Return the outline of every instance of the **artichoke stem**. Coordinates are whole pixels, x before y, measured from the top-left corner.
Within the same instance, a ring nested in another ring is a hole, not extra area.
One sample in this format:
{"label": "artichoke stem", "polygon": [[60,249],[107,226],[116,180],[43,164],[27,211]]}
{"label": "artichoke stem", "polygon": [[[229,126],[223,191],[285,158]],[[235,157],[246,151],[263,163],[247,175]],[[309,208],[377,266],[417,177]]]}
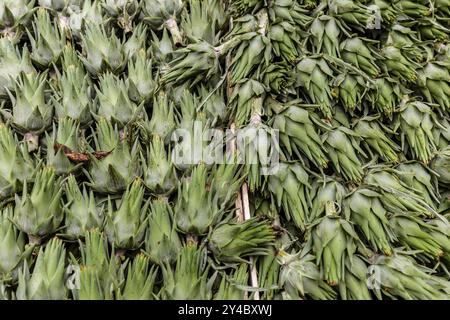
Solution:
{"label": "artichoke stem", "polygon": [[125,256],[126,250],[127,249],[116,249],[115,254],[116,258],[120,260],[124,260],[122,258]]}
{"label": "artichoke stem", "polygon": [[31,132],[24,134],[24,139],[27,145],[28,151],[28,152],[32,152],[38,149],[39,145],[39,136],[36,134]]}
{"label": "artichoke stem", "polygon": [[269,22],[267,10],[263,9],[257,13],[258,21],[258,28],[259,26],[258,33],[259,33],[263,36],[267,35],[266,34],[268,23]]}
{"label": "artichoke stem", "polygon": [[198,243],[198,236],[194,234],[187,234],[186,237],[186,242],[188,246],[196,246]]}
{"label": "artichoke stem", "polygon": [[35,246],[39,246],[41,243],[42,239],[39,237],[31,235],[28,235],[29,240],[29,244]]}
{"label": "artichoke stem", "polygon": [[172,18],[169,18],[165,23],[170,33],[171,33],[174,44],[175,45],[177,45],[181,43],[182,42],[182,38],[181,33],[178,27],[176,20]]}

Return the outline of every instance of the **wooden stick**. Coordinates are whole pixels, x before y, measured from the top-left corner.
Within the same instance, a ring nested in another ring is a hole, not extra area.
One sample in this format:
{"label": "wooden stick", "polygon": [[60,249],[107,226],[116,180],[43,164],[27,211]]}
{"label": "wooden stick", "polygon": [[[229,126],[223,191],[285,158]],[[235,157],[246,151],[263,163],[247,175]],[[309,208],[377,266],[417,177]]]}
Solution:
{"label": "wooden stick", "polygon": [[[247,183],[244,183],[242,187],[242,200],[244,212],[244,219],[247,220],[251,218],[248,193],[248,188]],[[251,269],[251,279],[250,277],[251,282],[251,286],[254,288],[259,288],[257,271],[255,261],[253,257],[250,257]],[[260,295],[259,291],[255,291],[253,298],[255,300],[260,300]]]}

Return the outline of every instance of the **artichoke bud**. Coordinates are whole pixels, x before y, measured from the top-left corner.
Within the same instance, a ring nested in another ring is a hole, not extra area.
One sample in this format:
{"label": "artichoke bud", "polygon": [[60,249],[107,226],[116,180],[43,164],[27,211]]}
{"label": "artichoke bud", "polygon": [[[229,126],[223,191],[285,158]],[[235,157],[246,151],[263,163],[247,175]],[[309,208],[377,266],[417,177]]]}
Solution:
{"label": "artichoke bud", "polygon": [[209,237],[208,247],[213,253],[215,258],[219,261],[226,263],[230,263],[245,262],[245,258],[252,256],[266,255],[271,252],[270,247],[274,245],[275,234],[268,221],[256,217],[242,222],[233,221],[219,225],[214,229]]}
{"label": "artichoke bud", "polygon": [[421,250],[421,254],[427,263],[429,259],[434,260],[438,260],[444,253],[439,243],[430,235],[430,231],[433,229],[431,225],[424,222],[422,220],[412,216],[402,215],[395,215],[390,219],[390,223],[393,230],[398,236],[400,243],[414,250]]}
{"label": "artichoke bud", "polygon": [[150,267],[150,259],[143,254],[138,254],[133,260],[133,262],[128,264],[127,274],[124,288],[118,295],[119,299],[124,300],[152,300],[156,298],[153,291],[158,269],[154,265]]}
{"label": "artichoke bud", "polygon": [[316,18],[311,25],[309,31],[311,34],[316,53],[325,53],[331,56],[338,57],[340,56],[339,45],[339,37],[341,32],[341,28],[339,24],[334,17],[323,15]]}
{"label": "artichoke bud", "polygon": [[301,252],[294,254],[290,254],[281,249],[277,255],[277,261],[281,266],[279,278],[279,284],[283,289],[283,298],[297,300],[301,298],[310,297],[317,300],[331,300],[336,298],[336,292],[323,280],[322,280],[318,266],[314,262],[314,256],[310,254]]}
{"label": "artichoke bud", "polygon": [[19,50],[12,42],[5,38],[0,38],[0,57],[1,55],[0,64],[0,97],[7,96],[7,90],[13,91],[15,82],[18,79],[21,73],[31,73],[35,72],[34,68],[31,62],[29,52],[27,48],[28,47],[24,47],[21,53]]}
{"label": "artichoke bud", "polygon": [[325,146],[328,151],[328,154],[336,171],[346,179],[356,182],[360,182],[363,177],[362,163],[357,154],[365,155],[364,151],[359,146],[359,142],[355,137],[359,138],[355,132],[345,127],[341,126],[329,132],[325,133],[324,138]]}
{"label": "artichoke bud", "polygon": [[206,250],[195,247],[197,245],[187,245],[182,248],[178,257],[174,268],[167,263],[161,266],[164,283],[161,294],[161,298],[173,300],[208,300],[212,298],[212,287],[216,278],[217,272],[208,278],[209,264],[206,258]]}
{"label": "artichoke bud", "polygon": [[315,164],[319,167],[327,167],[328,160],[324,152],[324,148],[316,126],[318,125],[324,128],[325,126],[316,121],[313,114],[304,109],[294,105],[291,105],[275,116],[272,121],[272,127],[279,131],[280,142],[289,156],[294,154],[301,158],[304,155]]}
{"label": "artichoke bud", "polygon": [[124,44],[118,39],[113,30],[108,34],[104,26],[93,23],[87,23],[85,33],[81,36],[84,56],[81,58],[88,71],[95,77],[107,71],[117,74],[124,70],[126,65],[127,57],[124,48]]}
{"label": "artichoke bud", "polygon": [[166,84],[179,84],[187,82],[191,87],[201,81],[207,80],[219,72],[219,68],[218,53],[214,47],[205,41],[201,41],[188,45],[187,47],[178,49],[173,53],[178,57],[170,62],[167,72],[163,73],[161,80]]}
{"label": "artichoke bud", "polygon": [[31,178],[35,171],[35,164],[31,157],[28,154],[26,145],[18,142],[17,137],[14,136],[10,128],[3,124],[0,124],[0,199],[7,198],[14,192],[20,190],[23,181]]}
{"label": "artichoke bud", "polygon": [[301,230],[305,230],[305,222],[307,218],[308,207],[310,207],[309,190],[311,187],[309,180],[308,174],[302,166],[298,163],[287,163],[284,162],[280,163],[276,173],[268,177],[268,187],[273,199],[277,206],[282,208],[288,221],[292,219],[296,226]]}
{"label": "artichoke bud", "polygon": [[53,103],[55,107],[55,113],[58,118],[63,118],[67,117],[79,121],[81,125],[86,125],[91,121],[92,117],[91,113],[94,111],[94,105],[92,102],[92,95],[93,87],[89,76],[87,75],[81,62],[77,56],[75,50],[67,46],[63,53],[63,74],[59,78],[59,84],[60,90],[55,92],[55,97],[53,97]]}
{"label": "artichoke bud", "polygon": [[410,188],[415,190],[416,193],[424,198],[428,205],[435,208],[435,203],[439,203],[437,179],[434,174],[421,164],[417,162],[412,162],[410,163],[403,163],[396,167],[400,180],[406,184]]}
{"label": "artichoke bud", "polygon": [[214,223],[218,221],[223,214],[223,210],[220,207],[217,196],[210,192],[210,188],[207,184],[207,169],[204,164],[200,164],[193,169],[190,177],[185,177],[179,182],[178,191],[178,198],[175,207],[175,219],[179,230],[185,233],[199,235],[205,234]]}
{"label": "artichoke bud", "polygon": [[137,249],[143,241],[147,225],[148,207],[149,201],[144,202],[144,188],[140,180],[136,179],[126,190],[119,205],[117,206],[117,210],[114,210],[110,199],[108,202],[108,210],[106,217],[105,231],[109,242],[116,248],[123,249]]}
{"label": "artichoke bud", "polygon": [[73,289],[72,293],[77,300],[90,300],[94,299],[111,300],[114,298],[114,293],[117,292],[125,280],[124,271],[124,264],[122,266],[114,254],[114,252],[110,253],[108,249],[108,245],[106,237],[97,229],[93,229],[85,233],[85,241],[84,245],[80,240],[81,262],[73,261],[74,265],[78,266],[80,275],[79,286]]}
{"label": "artichoke bud", "polygon": [[286,63],[279,63],[277,64],[270,64],[263,72],[263,82],[266,87],[271,89],[273,93],[285,95],[291,91],[293,91],[291,87],[294,81],[293,75]]}
{"label": "artichoke bud", "polygon": [[288,62],[293,62],[297,59],[300,54],[299,44],[300,42],[299,31],[295,28],[293,24],[286,21],[282,21],[278,23],[270,26],[268,33],[275,55],[282,58]]}
{"label": "artichoke bud", "polygon": [[77,125],[75,121],[69,118],[61,119],[58,123],[58,128],[54,123],[53,128],[53,132],[51,137],[46,133],[47,147],[47,165],[53,167],[57,175],[63,175],[74,171],[80,167],[80,164],[74,165],[68,157],[66,152],[69,151],[70,154],[80,152],[81,150],[79,134],[79,125]]}
{"label": "artichoke bud", "polygon": [[181,243],[173,221],[174,215],[172,208],[166,201],[161,198],[152,202],[150,206],[150,211],[148,221],[148,227],[145,240],[145,251],[153,262],[161,265],[165,263],[173,264],[176,260],[181,248]]}
{"label": "artichoke bud", "polygon": [[[132,34],[124,44],[124,50],[126,54],[129,59],[135,58],[139,55],[143,54],[139,51],[143,51],[146,47],[147,33],[147,27],[140,23],[134,29]],[[128,73],[131,75],[131,72]]]}
{"label": "artichoke bud", "polygon": [[130,99],[128,95],[128,87],[125,81],[108,72],[100,77],[99,87],[96,91],[99,105],[97,113],[98,116],[117,124],[122,127],[142,116],[142,112],[143,104],[138,106],[133,102]]}
{"label": "artichoke bud", "polygon": [[3,283],[13,282],[17,280],[18,272],[17,274],[18,269],[22,264],[24,260],[28,258],[32,252],[33,246],[26,246],[25,235],[17,229],[11,221],[13,212],[12,207],[6,207],[0,215],[0,257],[1,255],[0,264],[0,282]]}
{"label": "artichoke bud", "polygon": [[348,219],[354,223],[356,227],[362,231],[362,233],[376,251],[380,251],[387,255],[392,255],[392,246],[391,244],[395,239],[387,218],[387,212],[383,205],[378,198],[380,194],[367,188],[360,187],[345,200],[344,207],[347,219]]}
{"label": "artichoke bud", "polygon": [[401,95],[398,83],[390,81],[386,78],[379,78],[374,80],[375,82],[373,90],[369,90],[368,95],[368,99],[371,103],[373,108],[378,110],[385,115],[391,117],[394,111],[397,107],[400,102],[400,97]]}
{"label": "artichoke bud", "polygon": [[144,120],[142,124],[148,136],[153,135],[158,135],[163,141],[166,145],[170,141],[173,130],[174,131],[176,124],[175,120],[174,105],[173,103],[164,92],[160,92],[157,96],[153,98],[153,106],[152,115],[149,121],[148,116],[145,112],[144,115]]}
{"label": "artichoke bud", "polygon": [[174,51],[174,45],[171,39],[168,34],[165,28],[162,33],[161,39],[159,39],[157,35],[152,31],[152,35],[151,48],[152,55],[156,60],[162,67],[161,73],[163,73],[164,69],[167,69],[167,63],[172,60],[172,54]]}
{"label": "artichoke bud", "polygon": [[215,0],[204,1],[196,0],[189,0],[189,12],[186,10],[183,11],[182,18],[181,27],[185,34],[188,39],[197,40],[202,40],[206,41],[211,44],[213,44],[217,41],[216,36],[216,21],[213,19],[216,18],[209,13],[211,2],[219,2]]}
{"label": "artichoke bud", "polygon": [[378,299],[382,299],[382,294],[392,298],[397,298],[408,300],[441,300],[448,296],[448,283],[440,278],[431,274],[433,270],[417,264],[412,257],[399,253],[390,257],[381,255],[376,257],[369,268],[371,275],[369,279],[373,283],[370,283]]}
{"label": "artichoke bud", "polygon": [[[8,91],[13,106],[11,118],[12,124],[24,133],[31,132],[40,133],[50,126],[53,115],[53,106],[46,101],[44,92],[47,84],[46,73],[38,75],[34,73],[22,73],[20,77],[16,82],[14,88],[15,96],[13,96],[11,92]],[[8,117],[3,110],[4,116]]]}
{"label": "artichoke bud", "polygon": [[403,213],[406,211],[414,212],[420,215],[431,216],[435,215],[435,209],[427,204],[423,196],[418,194],[404,183],[395,175],[393,171],[383,167],[379,167],[369,171],[365,178],[365,183],[372,187],[381,194],[380,200],[385,208],[390,212],[395,214],[398,213]]}
{"label": "artichoke bud", "polygon": [[88,192],[85,186],[81,189],[74,175],[70,175],[67,180],[65,187],[65,191],[68,204],[65,208],[65,227],[64,235],[72,239],[82,238],[87,231],[96,228],[102,228],[104,216],[103,207],[101,207],[96,204],[96,200],[92,191]]}
{"label": "artichoke bud", "polygon": [[296,65],[296,73],[297,77],[296,81],[296,85],[305,88],[306,92],[313,103],[319,105],[320,109],[326,119],[332,119],[332,99],[330,83],[333,76],[333,72],[326,61],[325,59],[311,58],[304,58]]}
{"label": "artichoke bud", "polygon": [[133,20],[139,11],[139,4],[137,0],[106,0],[101,4],[109,17],[118,24],[126,33],[132,31],[133,27]]}
{"label": "artichoke bud", "polygon": [[23,266],[19,273],[18,287],[16,293],[17,299],[22,300],[63,300],[67,298],[67,290],[65,280],[65,261],[66,251],[61,240],[54,238],[44,248],[40,248],[33,270],[31,274],[26,260]]}
{"label": "artichoke bud", "polygon": [[248,78],[251,72],[258,66],[269,66],[271,54],[270,38],[255,32],[245,35],[244,41],[240,41],[240,45],[235,49],[236,53],[231,62],[231,82],[233,85],[237,84],[240,80]]}
{"label": "artichoke bud", "polygon": [[343,22],[353,26],[357,29],[364,30],[375,23],[377,22],[372,20],[376,18],[372,15],[370,8],[360,3],[349,0],[336,0],[331,2],[329,6],[329,13],[331,14]]}
{"label": "artichoke bud", "polygon": [[348,74],[340,74],[336,79],[338,95],[340,100],[343,104],[346,109],[352,112],[356,109],[360,109],[360,106],[362,99],[365,85],[364,80],[361,76],[356,76]]}
{"label": "artichoke bud", "polygon": [[128,64],[128,78],[126,83],[128,87],[128,92],[131,99],[132,100],[137,103],[146,102],[150,101],[154,96],[158,86],[157,82],[158,74],[154,75],[153,73],[152,60],[147,59],[147,55],[144,50],[141,49],[136,55],[135,60],[131,59]]}
{"label": "artichoke bud", "polygon": [[419,64],[409,59],[402,54],[401,50],[393,46],[387,46],[383,48],[381,53],[384,58],[385,69],[391,74],[403,81],[412,83],[417,81],[418,76],[416,70],[420,68]]}
{"label": "artichoke bud", "polygon": [[67,11],[70,16],[68,21],[70,30],[72,35],[77,39],[81,39],[81,32],[86,24],[97,24],[99,25],[104,23],[103,14],[101,4],[99,0],[84,0],[81,6],[69,6]]}
{"label": "artichoke bud", "polygon": [[164,145],[164,141],[158,136],[154,134],[151,145],[147,149],[147,162],[142,156],[143,176],[143,180],[146,187],[156,194],[168,195],[177,188],[177,176],[176,171],[171,161],[171,156],[166,151]]}
{"label": "artichoke bud", "polygon": [[388,162],[399,162],[398,152],[400,151],[400,147],[394,142],[392,140],[386,133],[393,133],[390,129],[386,127],[382,124],[374,119],[360,119],[354,128],[355,133],[362,137],[364,139],[362,141],[366,149],[370,154],[375,153],[384,160]]}
{"label": "artichoke bud", "polygon": [[310,194],[310,198],[312,199],[312,208],[311,206],[309,221],[313,221],[327,214],[327,205],[330,203],[334,203],[341,207],[342,207],[342,202],[347,193],[346,187],[337,181],[331,179],[327,179],[323,181],[319,180],[314,181]]}
{"label": "artichoke bud", "polygon": [[26,180],[24,183],[23,193],[21,198],[16,193],[15,200],[15,206],[13,220],[18,229],[28,234],[31,243],[39,243],[41,239],[57,231],[64,217],[63,208],[61,202],[62,189],[61,188],[61,178],[57,178],[54,168],[46,167],[37,172],[34,183],[30,193],[28,193]]}
{"label": "artichoke bud", "polygon": [[438,179],[440,183],[446,184],[450,184],[450,148],[447,148],[437,153],[433,159],[430,164],[430,167],[438,174],[437,179]]}
{"label": "artichoke bud", "polygon": [[321,272],[321,276],[329,285],[333,286],[337,285],[344,280],[345,275],[344,264],[346,259],[352,257],[356,249],[356,240],[358,240],[358,236],[353,229],[352,225],[346,220],[342,219],[331,211],[328,215],[318,220],[311,230],[311,238],[314,252],[316,255],[316,263],[320,268]]}
{"label": "artichoke bud", "polygon": [[418,71],[419,84],[422,92],[427,100],[431,103],[436,103],[444,110],[450,110],[450,69],[447,67],[445,62],[437,61],[433,63],[430,62],[426,64],[424,68]]}
{"label": "artichoke bud", "polygon": [[42,8],[37,11],[36,17],[33,23],[34,36],[28,31],[28,36],[30,40],[32,48],[31,59],[41,67],[47,67],[58,61],[65,45],[65,36],[56,21],[52,24],[50,16],[47,10]]}
{"label": "artichoke bud", "polygon": [[444,253],[443,257],[448,263],[450,260],[450,225],[447,221],[439,219],[432,219],[426,223],[431,226],[431,229],[428,231],[431,237],[439,244],[441,248]]}
{"label": "artichoke bud", "polygon": [[103,193],[117,193],[123,191],[132,181],[135,177],[139,176],[140,171],[139,162],[138,140],[131,147],[127,140],[120,141],[120,135],[118,129],[105,119],[101,118],[97,123],[96,130],[96,135],[94,136],[95,146],[98,153],[103,155],[98,158],[91,155],[90,164],[87,172],[90,182],[89,184],[95,191]]}
{"label": "artichoke bud", "polygon": [[418,101],[414,101],[410,102],[407,102],[400,110],[399,116],[397,120],[396,127],[400,127],[401,129],[402,140],[406,140],[407,143],[414,158],[423,162],[426,163],[430,160],[434,151],[436,151],[436,142],[432,131],[433,127],[442,127],[442,125],[438,122],[437,117],[429,105]]}
{"label": "artichoke bud", "polygon": [[229,275],[224,273],[221,280],[220,285],[217,292],[214,297],[215,300],[244,300],[246,297],[246,293],[245,289],[247,286],[249,276],[248,265],[249,264],[243,263]]}
{"label": "artichoke bud", "polygon": [[358,256],[354,256],[351,261],[346,259],[345,264],[345,280],[339,284],[339,290],[341,297],[345,300],[372,300],[372,298],[367,285],[368,268],[365,262]]}
{"label": "artichoke bud", "polygon": [[375,62],[376,60],[373,53],[374,51],[369,45],[363,42],[361,38],[355,37],[353,38],[349,38],[343,41],[340,45],[341,55],[343,60],[349,63],[354,65],[359,68],[368,75],[373,78],[377,76],[380,72],[379,68]]}
{"label": "artichoke bud", "polygon": [[210,184],[211,192],[215,193],[218,199],[218,203],[221,204],[226,208],[232,205],[241,186],[243,179],[241,176],[242,171],[242,167],[237,164],[236,161],[232,160],[232,163],[224,163],[215,165],[212,170],[210,178],[211,183]]}
{"label": "artichoke bud", "polygon": [[22,34],[20,31],[16,30],[18,26],[19,27],[26,25],[34,11],[33,8],[35,1],[33,0],[3,0],[0,9],[0,33],[1,33],[15,41],[19,42]]}
{"label": "artichoke bud", "polygon": [[233,111],[236,126],[239,127],[243,125],[247,125],[250,120],[252,113],[260,111],[262,102],[265,96],[266,90],[263,84],[257,81],[252,79],[247,79],[249,80],[244,80],[239,83],[233,88],[233,92],[230,98],[230,102],[232,107],[232,113]]}
{"label": "artichoke bud", "polygon": [[160,29],[162,26],[168,29],[172,37],[174,44],[182,43],[182,36],[177,23],[177,19],[183,8],[183,0],[144,0],[142,3],[141,12],[141,16],[145,22],[149,24],[153,29]]}

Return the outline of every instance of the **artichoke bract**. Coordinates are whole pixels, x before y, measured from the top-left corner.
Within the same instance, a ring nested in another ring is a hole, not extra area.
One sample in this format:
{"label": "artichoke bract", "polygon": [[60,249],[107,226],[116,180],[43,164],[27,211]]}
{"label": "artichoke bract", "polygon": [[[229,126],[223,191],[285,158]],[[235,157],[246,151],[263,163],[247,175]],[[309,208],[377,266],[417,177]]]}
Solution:
{"label": "artichoke bract", "polygon": [[133,261],[128,267],[126,281],[125,285],[123,289],[118,295],[119,299],[126,300],[150,300],[154,299],[153,289],[158,271],[154,266],[150,267],[150,263],[149,258],[142,254],[138,254]]}

